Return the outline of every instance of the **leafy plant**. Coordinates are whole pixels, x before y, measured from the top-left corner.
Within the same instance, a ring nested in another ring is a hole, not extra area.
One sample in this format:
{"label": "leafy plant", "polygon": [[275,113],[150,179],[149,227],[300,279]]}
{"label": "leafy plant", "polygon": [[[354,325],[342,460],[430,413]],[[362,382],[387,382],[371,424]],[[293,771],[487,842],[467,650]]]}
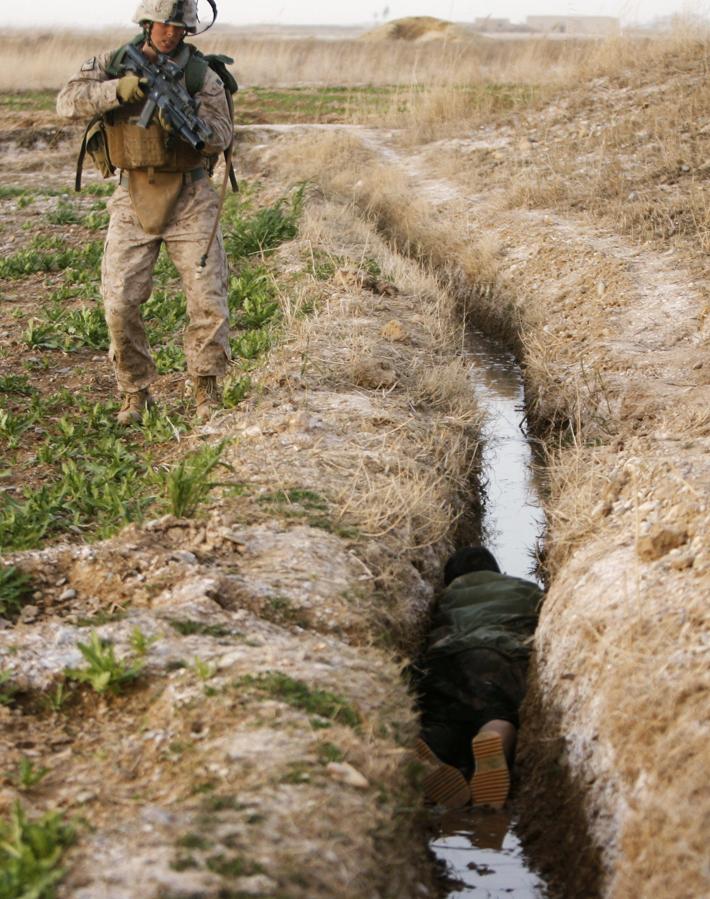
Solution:
{"label": "leafy plant", "polygon": [[42,766],[36,767],[34,763],[30,758],[23,756],[21,760],[16,773],[13,778],[15,782],[21,790],[30,790],[42,781],[49,771],[49,769]]}
{"label": "leafy plant", "polygon": [[271,337],[267,330],[262,329],[258,330],[248,331],[241,336],[231,341],[231,346],[233,354],[248,360],[253,360],[263,353],[268,350],[271,344]]}
{"label": "leafy plant", "polygon": [[10,706],[14,701],[18,690],[12,679],[12,672],[4,670],[0,670],[0,705]]}
{"label": "leafy plant", "polygon": [[158,642],[159,636],[146,636],[140,628],[136,626],[131,633],[130,638],[130,643],[132,648],[137,655],[141,657],[145,656],[153,645]]}
{"label": "leafy plant", "polygon": [[192,517],[201,503],[219,482],[213,481],[213,472],[219,466],[231,468],[228,464],[221,461],[221,456],[225,446],[225,440],[214,446],[208,446],[185,457],[164,477],[168,503],[171,513],[177,517]]}
{"label": "leafy plant", "polygon": [[55,686],[53,691],[47,693],[45,697],[46,704],[53,712],[58,713],[62,710],[69,696],[64,679]]}
{"label": "leafy plant", "polygon": [[201,681],[206,681],[212,678],[216,674],[216,669],[214,665],[204,661],[198,657],[196,657],[193,664],[195,672]]}
{"label": "leafy plant", "polygon": [[223,405],[227,408],[233,408],[237,406],[246,398],[252,387],[252,379],[247,375],[231,379],[223,386]]}
{"label": "leafy plant", "polygon": [[32,387],[29,383],[26,375],[9,374],[0,377],[0,394],[15,394],[25,396],[29,396],[37,393],[36,388]]}
{"label": "leafy plant", "polygon": [[85,669],[66,669],[65,674],[69,679],[84,683],[89,683],[94,690],[99,693],[111,692],[118,693],[125,686],[138,678],[144,665],[141,661],[129,664],[116,658],[114,648],[112,644],[101,639],[96,631],[92,631],[89,643],[78,643],[77,647],[89,664]]}
{"label": "leafy plant", "polygon": [[56,208],[47,214],[47,219],[50,223],[60,225],[81,223],[83,218],[76,205],[65,197],[59,197]]}
{"label": "leafy plant", "polygon": [[63,820],[60,813],[49,813],[33,821],[28,818],[21,804],[17,801],[7,819],[0,821],[0,897],[11,899],[51,899],[54,895],[54,888],[65,873],[60,864],[64,851],[75,841],[75,830]]}
{"label": "leafy plant", "polygon": [[236,201],[225,210],[223,226],[225,234],[225,245],[228,255],[235,257],[245,257],[264,254],[272,250],[285,241],[293,239],[296,235],[303,204],[304,186],[300,186],[289,198],[282,198],[275,205],[258,210],[252,217],[244,216],[244,205]]}
{"label": "leafy plant", "polygon": [[0,567],[0,616],[14,619],[21,610],[23,603],[32,593],[32,582],[29,576],[19,568],[11,564]]}

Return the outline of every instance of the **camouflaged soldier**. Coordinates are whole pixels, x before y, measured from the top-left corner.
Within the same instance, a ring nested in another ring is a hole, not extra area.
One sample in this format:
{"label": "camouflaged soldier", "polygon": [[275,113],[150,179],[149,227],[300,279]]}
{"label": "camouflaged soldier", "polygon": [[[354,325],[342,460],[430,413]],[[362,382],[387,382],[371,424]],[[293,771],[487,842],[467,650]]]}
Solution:
{"label": "camouflaged soldier", "polygon": [[145,100],[141,79],[120,64],[126,47],[88,59],[62,90],[57,99],[58,114],[75,119],[99,115],[109,171],[121,169],[119,186],[109,202],[110,219],[102,265],[102,290],[110,340],[110,355],[124,400],[117,419],[123,424],[141,421],[143,410],[153,403],[148,387],[158,374],[149,349],[140,307],[150,297],[154,267],[163,242],[180,274],[187,300],[189,322],[183,335],[188,372],[194,383],[198,417],[207,419],[220,402],[217,379],[224,374],[229,358],[227,291],[228,269],[221,233],[217,233],[203,268],[198,268],[221,206],[208,177],[216,156],[233,142],[233,122],[225,85],[200,53],[184,41],[186,34],[197,32],[197,0],[142,0],[133,19],[144,31],[131,42],[153,63],[161,53],[183,68],[183,82],[197,103],[197,114],[211,128],[212,136],[200,152],[174,135],[161,112],[146,129],[136,125]]}

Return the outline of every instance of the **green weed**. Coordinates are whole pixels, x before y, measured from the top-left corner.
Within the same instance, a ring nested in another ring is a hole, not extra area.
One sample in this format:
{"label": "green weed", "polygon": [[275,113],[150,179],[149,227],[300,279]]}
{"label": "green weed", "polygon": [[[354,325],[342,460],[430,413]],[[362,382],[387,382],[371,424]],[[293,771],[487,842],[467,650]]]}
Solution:
{"label": "green weed", "polygon": [[26,375],[9,374],[4,376],[0,376],[0,393],[5,395],[14,394],[24,396],[30,396],[37,393],[36,388],[32,387],[29,383]]}
{"label": "green weed", "polygon": [[76,204],[65,197],[60,197],[57,204],[56,208],[47,214],[47,220],[52,224],[58,225],[75,224],[82,223],[83,217]]}
{"label": "green weed", "polygon": [[170,471],[164,477],[168,505],[171,513],[177,517],[193,517],[198,507],[219,483],[213,479],[213,473],[218,466],[232,468],[220,459],[225,446],[225,440],[214,446],[208,446],[185,457]]}
{"label": "green weed", "polygon": [[210,625],[198,621],[187,619],[170,619],[169,623],[174,629],[178,633],[183,636],[202,635],[218,638],[230,636],[232,632],[230,629],[222,625]]}
{"label": "green weed", "polygon": [[311,688],[303,682],[277,671],[269,671],[255,676],[247,675],[236,682],[237,688],[252,687],[268,694],[294,707],[323,718],[347,725],[354,728],[359,726],[361,720],[357,711],[343,698],[329,691]]}
{"label": "green weed", "polygon": [[81,270],[98,269],[102,252],[102,241],[93,241],[80,248],[66,248],[62,242],[42,237],[34,239],[28,248],[0,259],[0,278],[15,279],[22,278],[30,274],[41,272],[56,272],[65,270],[72,266]]}
{"label": "green weed", "polygon": [[231,341],[232,354],[250,361],[254,360],[270,348],[272,340],[271,334],[265,328],[260,330],[248,331],[241,336]]}
{"label": "green weed", "polygon": [[12,778],[20,790],[29,790],[40,783],[49,772],[49,769],[42,766],[37,767],[32,760],[23,755],[17,770]]}
{"label": "green weed", "polygon": [[136,626],[132,631],[130,637],[130,644],[134,652],[141,658],[146,656],[151,647],[159,641],[159,636],[146,636],[140,628]]}
{"label": "green weed", "polygon": [[222,401],[225,408],[233,408],[239,405],[246,397],[249,393],[252,387],[252,381],[249,375],[244,375],[229,380],[224,384]]}
{"label": "green weed", "polygon": [[200,680],[205,681],[210,680],[215,674],[217,669],[213,664],[206,662],[198,657],[195,657],[193,665],[196,674]]}
{"label": "green weed", "polygon": [[177,844],[180,848],[195,850],[206,850],[212,847],[212,842],[202,835],[197,833],[189,832],[184,835],[177,840]]}
{"label": "green weed", "polygon": [[102,694],[107,691],[117,693],[128,684],[136,680],[140,676],[143,666],[142,661],[127,663],[116,658],[114,648],[112,644],[101,639],[96,631],[93,631],[88,643],[79,642],[77,646],[89,665],[82,669],[66,669],[65,674],[69,679],[88,684],[98,693]]}
{"label": "green weed", "polygon": [[257,863],[239,856],[228,857],[222,854],[210,857],[206,863],[208,869],[222,876],[231,878],[252,876],[258,874],[263,873],[264,869]]}
{"label": "green weed", "polygon": [[333,762],[339,762],[343,761],[345,757],[343,752],[334,744],[326,741],[318,745],[317,750],[318,757],[322,764],[327,764]]}
{"label": "green weed", "polygon": [[168,345],[158,347],[153,350],[153,356],[157,370],[161,374],[179,371],[184,371],[186,367],[186,358],[182,347],[168,344]]}
{"label": "green weed", "polygon": [[125,619],[127,613],[123,610],[111,612],[100,610],[92,615],[84,617],[78,617],[74,623],[77,627],[85,628],[88,627],[94,628]]}
{"label": "green weed", "polygon": [[18,616],[25,601],[31,596],[33,588],[31,579],[25,572],[13,565],[0,566],[0,616],[13,620]]}
{"label": "green weed", "polygon": [[315,491],[309,489],[299,488],[291,488],[283,490],[278,490],[274,492],[262,494],[258,498],[258,502],[263,503],[285,505],[290,506],[299,505],[308,510],[325,510],[328,506],[327,500],[322,495]]}
{"label": "green weed", "polygon": [[6,445],[8,449],[15,449],[19,445],[21,437],[24,433],[32,424],[32,420],[26,416],[0,408],[0,438]]}
{"label": "green weed", "polygon": [[0,670],[0,705],[11,706],[14,702],[19,691],[13,680],[12,672],[4,670]]}
{"label": "green weed", "polygon": [[249,328],[260,328],[271,320],[279,309],[279,305],[276,299],[276,285],[273,277],[268,270],[260,266],[245,266],[239,275],[231,277],[228,295],[228,303],[230,311],[230,322],[232,327]]}
{"label": "green weed", "polygon": [[33,821],[28,818],[19,801],[14,806],[8,817],[0,822],[0,896],[9,899],[51,899],[54,895],[54,888],[65,873],[60,864],[64,851],[75,841],[75,830],[67,824],[59,813],[49,813]]}
{"label": "green weed", "polygon": [[248,201],[244,201],[239,197],[230,197],[230,202],[226,204],[223,216],[223,227],[225,235],[225,247],[230,257],[237,258],[267,254],[285,241],[293,239],[297,235],[298,222],[302,209],[305,186],[301,186],[288,198],[282,198],[273,206],[260,209],[250,217],[246,215]]}
{"label": "green weed", "polygon": [[69,697],[69,692],[63,679],[55,687],[53,691],[49,692],[45,695],[45,700],[46,704],[51,711],[58,713],[62,711],[66,702]]}

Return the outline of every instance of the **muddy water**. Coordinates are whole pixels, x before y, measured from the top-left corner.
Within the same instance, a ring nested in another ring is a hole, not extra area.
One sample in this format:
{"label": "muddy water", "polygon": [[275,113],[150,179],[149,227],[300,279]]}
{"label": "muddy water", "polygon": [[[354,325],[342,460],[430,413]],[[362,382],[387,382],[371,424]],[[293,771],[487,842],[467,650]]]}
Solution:
{"label": "muddy water", "polygon": [[[467,349],[470,361],[470,380],[478,404],[487,414],[483,468],[484,507],[483,542],[493,551],[504,573],[535,580],[534,565],[535,548],[545,524],[534,477],[532,454],[525,427],[524,394],[521,374],[513,356],[494,341],[474,331]],[[515,831],[515,820],[510,812],[481,808],[471,808],[443,814],[431,813],[434,832],[430,847],[437,859],[446,867],[449,899],[509,897],[542,897],[548,895],[544,884],[532,870]]]}

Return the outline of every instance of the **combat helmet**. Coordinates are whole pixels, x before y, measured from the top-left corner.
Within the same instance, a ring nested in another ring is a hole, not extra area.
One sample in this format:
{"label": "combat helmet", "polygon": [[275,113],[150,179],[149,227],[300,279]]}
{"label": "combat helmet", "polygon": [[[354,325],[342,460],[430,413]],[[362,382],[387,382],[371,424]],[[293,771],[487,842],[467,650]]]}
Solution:
{"label": "combat helmet", "polygon": [[155,22],[183,26],[189,34],[196,34],[198,21],[197,10],[197,0],[140,0],[139,5],[133,17],[132,21],[140,25],[149,22]]}

